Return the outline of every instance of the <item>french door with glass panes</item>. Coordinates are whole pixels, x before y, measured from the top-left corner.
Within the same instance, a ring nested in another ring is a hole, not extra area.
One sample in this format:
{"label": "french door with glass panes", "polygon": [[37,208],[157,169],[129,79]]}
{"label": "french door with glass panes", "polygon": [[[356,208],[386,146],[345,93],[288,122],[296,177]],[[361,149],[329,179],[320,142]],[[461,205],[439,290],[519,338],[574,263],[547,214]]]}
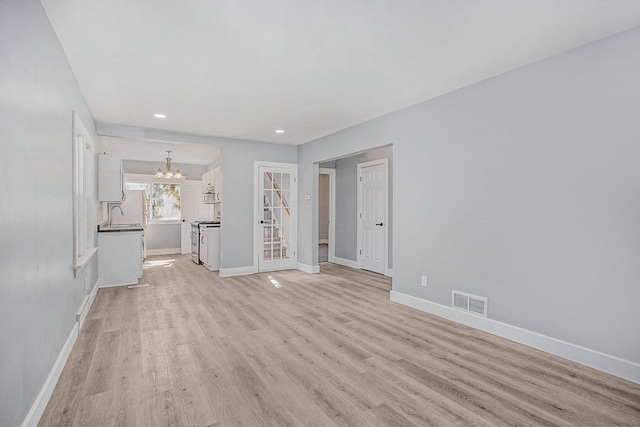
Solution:
{"label": "french door with glass panes", "polygon": [[296,248],[297,242],[297,165],[265,163],[257,167],[258,179],[258,248],[258,271],[267,271],[296,268],[297,262]]}

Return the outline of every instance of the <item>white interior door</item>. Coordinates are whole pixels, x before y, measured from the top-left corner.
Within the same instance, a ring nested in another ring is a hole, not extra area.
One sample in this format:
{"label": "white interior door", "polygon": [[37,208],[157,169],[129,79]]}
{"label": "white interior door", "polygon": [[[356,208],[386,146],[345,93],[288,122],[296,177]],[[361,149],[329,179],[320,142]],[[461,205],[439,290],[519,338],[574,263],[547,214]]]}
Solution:
{"label": "white interior door", "polygon": [[358,164],[359,188],[358,196],[359,206],[359,226],[358,239],[359,243],[358,258],[360,268],[383,274],[387,263],[387,183],[387,166],[386,159]]}
{"label": "white interior door", "polygon": [[260,163],[256,163],[258,179],[257,186],[257,215],[258,223],[256,245],[259,271],[267,271],[297,268],[297,165]]}

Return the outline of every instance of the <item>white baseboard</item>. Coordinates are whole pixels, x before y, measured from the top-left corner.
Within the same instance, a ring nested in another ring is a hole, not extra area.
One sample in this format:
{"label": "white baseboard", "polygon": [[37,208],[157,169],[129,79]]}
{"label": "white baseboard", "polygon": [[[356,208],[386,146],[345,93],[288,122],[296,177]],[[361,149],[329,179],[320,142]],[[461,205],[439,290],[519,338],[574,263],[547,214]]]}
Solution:
{"label": "white baseboard", "polygon": [[334,263],[348,267],[358,269],[359,267],[357,261],[354,261],[342,258],[336,257],[334,257],[333,260]]}
{"label": "white baseboard", "polygon": [[77,312],[76,317],[76,321],[78,324],[78,331],[82,328],[86,316],[90,310],[97,294],[99,287],[100,280],[98,279],[94,285],[94,286],[89,294],[85,296]]}
{"label": "white baseboard", "polygon": [[165,248],[163,249],[148,249],[146,250],[146,254],[147,256],[156,255],[170,255],[181,254],[181,248]]}
{"label": "white baseboard", "polygon": [[220,268],[219,273],[220,277],[229,277],[245,275],[254,274],[257,272],[257,268],[253,266],[244,266],[246,267],[224,268]]}
{"label": "white baseboard", "polygon": [[329,240],[327,239],[319,239],[318,242],[318,244],[328,244],[329,242]]}
{"label": "white baseboard", "polygon": [[316,274],[320,272],[320,268],[318,265],[314,266],[309,265],[301,263],[297,263],[297,269],[307,273],[314,274]]}
{"label": "white baseboard", "polygon": [[87,314],[90,310],[95,299],[100,286],[99,278],[95,283],[91,291],[83,300],[76,314],[76,321],[67,339],[64,344],[52,369],[22,425],[22,427],[33,427],[37,426],[46,407],[78,336]]}
{"label": "white baseboard", "polygon": [[467,313],[436,303],[395,291],[391,291],[390,300],[449,320],[450,320],[499,336],[575,362],[616,376],[640,384],[640,364],[590,349],[528,330],[487,318]]}
{"label": "white baseboard", "polygon": [[87,314],[89,310],[90,295],[86,295],[76,313],[76,321],[78,324],[78,328],[81,329]]}
{"label": "white baseboard", "polygon": [[48,403],[72,349],[77,339],[79,330],[77,321],[73,327],[55,362],[51,371],[28,413],[22,424],[22,427],[36,427],[40,420]]}
{"label": "white baseboard", "polygon": [[393,269],[391,269],[387,268],[385,272],[385,275],[389,277],[393,277]]}
{"label": "white baseboard", "polygon": [[122,286],[137,285],[138,283],[138,281],[134,282],[128,283],[120,283],[105,285],[102,284],[98,287],[103,288],[118,287]]}
{"label": "white baseboard", "polygon": [[100,279],[98,279],[94,285],[94,286],[90,294],[89,309],[90,309],[97,295],[100,285]]}

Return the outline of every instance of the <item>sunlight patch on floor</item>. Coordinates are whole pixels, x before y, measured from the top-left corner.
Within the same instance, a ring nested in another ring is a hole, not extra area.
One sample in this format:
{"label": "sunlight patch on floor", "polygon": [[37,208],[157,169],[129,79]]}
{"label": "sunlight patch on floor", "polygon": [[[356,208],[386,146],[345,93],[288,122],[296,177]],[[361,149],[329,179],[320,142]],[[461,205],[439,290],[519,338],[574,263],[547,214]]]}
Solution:
{"label": "sunlight patch on floor", "polygon": [[167,268],[172,266],[175,261],[175,259],[168,259],[164,260],[157,260],[145,261],[143,264],[143,269],[146,269],[159,267],[163,267]]}
{"label": "sunlight patch on floor", "polygon": [[276,288],[280,288],[281,286],[278,281],[271,276],[267,276],[267,277]]}

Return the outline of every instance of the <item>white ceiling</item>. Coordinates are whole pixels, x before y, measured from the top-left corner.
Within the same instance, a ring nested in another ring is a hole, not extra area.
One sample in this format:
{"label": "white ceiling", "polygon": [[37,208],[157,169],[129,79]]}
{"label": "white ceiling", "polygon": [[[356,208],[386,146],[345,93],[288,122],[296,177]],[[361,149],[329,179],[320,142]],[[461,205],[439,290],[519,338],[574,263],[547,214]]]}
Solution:
{"label": "white ceiling", "polygon": [[[260,141],[301,144],[389,112],[409,106],[552,55],[640,25],[640,1],[634,0],[302,0],[42,0],[96,121]],[[166,120],[152,117],[158,111],[167,115]],[[283,135],[273,133],[278,127],[287,130]]]}

